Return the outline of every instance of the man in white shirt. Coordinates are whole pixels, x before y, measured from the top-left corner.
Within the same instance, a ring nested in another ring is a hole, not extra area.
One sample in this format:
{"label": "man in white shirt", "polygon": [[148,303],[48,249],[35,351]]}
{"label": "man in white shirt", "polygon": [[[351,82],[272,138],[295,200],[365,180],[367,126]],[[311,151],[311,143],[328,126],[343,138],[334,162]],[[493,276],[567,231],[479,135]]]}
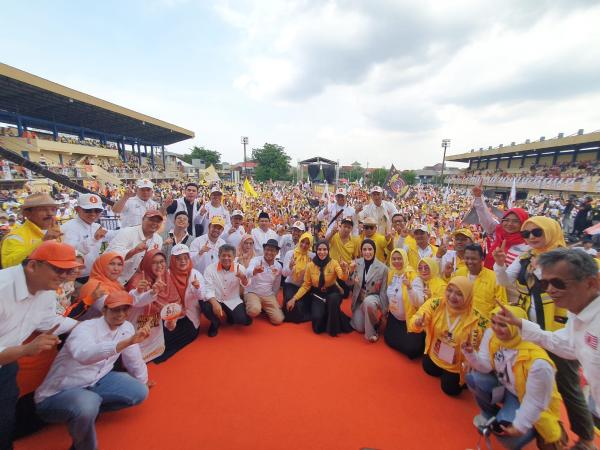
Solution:
{"label": "man in white shirt", "polygon": [[[552,299],[557,307],[565,308],[569,311],[566,327],[553,332],[542,330],[538,324],[515,317],[509,310],[505,309],[495,316],[502,321],[522,328],[522,339],[536,343],[555,355],[566,360],[578,360],[582,365],[584,375],[590,386],[591,394],[588,404],[597,427],[600,423],[600,284],[597,262],[594,258],[576,249],[558,248],[537,256],[537,265],[542,269],[541,280],[542,286]],[[580,423],[574,424],[571,418],[571,427],[589,428],[587,435],[581,430],[575,431],[580,437],[578,449],[595,448],[593,426],[586,417],[585,400],[583,410],[577,411],[574,417],[578,417]],[[560,371],[560,366],[556,376],[566,378],[571,374],[569,382],[573,390],[579,390],[579,379],[576,367],[569,371]]]}
{"label": "man in white shirt", "polygon": [[340,222],[343,218],[348,218],[352,219],[353,223],[356,224],[353,229],[353,235],[358,235],[358,220],[356,220],[356,214],[355,209],[347,204],[347,192],[345,188],[340,187],[336,191],[335,197],[336,201],[335,203],[326,204],[324,208],[318,213],[317,218],[320,221],[326,221],[326,225],[328,226],[328,232],[333,226],[334,222]]}
{"label": "man in white shirt", "polygon": [[218,261],[208,266],[204,274],[205,282],[205,301],[201,302],[201,310],[211,323],[208,332],[208,337],[216,337],[221,321],[226,320],[234,324],[250,325],[253,321],[247,314],[242,300],[240,296],[240,287],[248,287],[248,280],[245,273],[246,269],[242,264],[234,264],[235,248],[228,244],[224,244],[219,248]]}
{"label": "man in white shirt", "polygon": [[241,240],[245,233],[244,227],[242,225],[244,214],[239,210],[234,210],[231,215],[231,224],[226,224],[223,232],[221,237],[226,243],[231,245],[237,249]]}
{"label": "man in white shirt", "polygon": [[270,239],[276,239],[279,243],[279,237],[275,231],[270,227],[271,223],[270,218],[268,213],[263,211],[259,214],[258,219],[258,227],[251,230],[251,235],[253,239],[254,243],[254,249],[256,255],[263,255],[263,245]]}
{"label": "man in white shirt", "polygon": [[81,269],[78,281],[83,284],[87,281],[93,264],[100,254],[100,249],[103,242],[108,242],[116,233],[116,231],[109,231],[103,228],[97,221],[103,210],[102,203],[100,197],[94,194],[80,194],[78,198],[78,203],[75,209],[78,216],[61,225],[61,231],[63,234],[63,242],[72,246],[84,257],[85,267]]}
{"label": "man in white shirt", "polygon": [[[123,291],[117,291],[108,295],[104,303],[102,317],[82,322],[71,334],[54,361],[44,381],[37,389],[34,396],[37,412],[42,419],[50,423],[61,423],[66,422],[73,442],[73,448],[95,450],[97,446],[95,424],[99,411],[113,411],[137,405],[148,397],[148,372],[138,344],[149,336],[149,327],[143,327],[136,331],[133,325],[127,321],[127,316],[133,302],[131,295]],[[112,371],[114,364],[120,355],[128,373]]]}
{"label": "man in white shirt", "polygon": [[280,253],[279,258],[282,262],[284,260],[285,256],[289,251],[293,251],[298,243],[301,235],[306,231],[304,223],[300,221],[295,221],[290,229],[290,233],[281,236],[280,241]]}
{"label": "man in white shirt", "polygon": [[202,222],[205,217],[200,213],[202,206],[198,198],[198,184],[190,182],[185,185],[184,196],[175,200],[170,195],[164,200],[163,207],[167,216],[167,229],[173,228],[176,214],[180,212],[186,212],[189,219],[187,231],[190,236],[198,237],[203,234]]}
{"label": "man in white shirt", "polygon": [[[69,245],[52,241],[47,241],[38,246],[23,263],[0,271],[0,291],[2,298],[0,305],[0,449],[11,449],[15,422],[15,407],[19,394],[16,379],[18,369],[17,360],[23,356],[33,356],[55,347],[60,342],[57,335],[70,331],[77,324],[75,320],[57,315],[56,310],[57,301],[56,290],[80,264],[76,259],[75,250]],[[22,343],[36,331],[42,333],[26,344]]]}
{"label": "man in white shirt", "polygon": [[156,210],[149,210],[144,213],[141,225],[123,228],[119,230],[111,241],[106,251],[113,251],[118,253],[124,258],[125,262],[122,274],[119,278],[119,282],[125,285],[133,275],[138,268],[147,250],[162,248],[163,240],[158,232],[163,220],[162,214]]}
{"label": "man in white shirt", "polygon": [[192,242],[190,246],[190,251],[193,267],[201,273],[204,274],[205,269],[211,264],[217,262],[218,258],[218,252],[220,247],[225,244],[225,241],[220,237],[223,232],[224,226],[224,218],[220,216],[213,216],[210,221],[208,228],[208,233],[195,239]]}
{"label": "man in white shirt", "polygon": [[221,216],[224,220],[224,224],[230,223],[230,214],[226,207],[222,203],[223,194],[221,189],[217,184],[210,189],[210,202],[204,204],[200,211],[202,217],[203,233],[207,234],[211,218],[215,216]]}
{"label": "man in white shirt", "polygon": [[383,189],[379,186],[375,186],[370,190],[371,201],[368,205],[364,207],[360,213],[361,220],[367,217],[372,217],[376,219],[377,223],[377,232],[383,235],[387,235],[391,231],[392,223],[392,217],[398,212],[394,204],[388,201],[383,200]]}
{"label": "man in white shirt", "polygon": [[143,216],[147,210],[158,210],[158,203],[152,199],[153,195],[153,190],[154,184],[148,179],[141,179],[136,181],[136,192],[128,189],[122,198],[121,198],[113,205],[112,210],[115,214],[120,214],[121,227],[128,227],[137,226],[141,224]]}
{"label": "man in white shirt", "polygon": [[274,259],[280,249],[276,239],[271,239],[263,245],[263,256],[253,257],[247,269],[246,274],[250,281],[249,285],[245,290],[244,299],[246,303],[246,311],[249,316],[253,318],[258,316],[263,309],[270,321],[274,325],[278,325],[282,323],[284,319],[284,314],[277,300],[277,295],[281,282],[281,278],[282,264]]}

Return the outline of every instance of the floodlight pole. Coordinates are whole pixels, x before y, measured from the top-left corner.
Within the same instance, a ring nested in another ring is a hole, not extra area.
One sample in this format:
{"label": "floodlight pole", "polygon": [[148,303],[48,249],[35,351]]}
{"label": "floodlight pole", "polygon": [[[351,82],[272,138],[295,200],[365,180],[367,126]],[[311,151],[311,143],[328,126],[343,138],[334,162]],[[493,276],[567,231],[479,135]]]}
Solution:
{"label": "floodlight pole", "polygon": [[443,157],[441,173],[440,182],[443,185],[445,163],[446,153],[447,147],[451,145],[450,144],[451,140],[449,139],[443,139],[442,142],[442,146],[444,150],[443,153]]}
{"label": "floodlight pole", "polygon": [[241,137],[241,142],[243,145],[244,153],[243,170],[243,174],[244,180],[246,177],[246,147],[248,143],[248,137]]}

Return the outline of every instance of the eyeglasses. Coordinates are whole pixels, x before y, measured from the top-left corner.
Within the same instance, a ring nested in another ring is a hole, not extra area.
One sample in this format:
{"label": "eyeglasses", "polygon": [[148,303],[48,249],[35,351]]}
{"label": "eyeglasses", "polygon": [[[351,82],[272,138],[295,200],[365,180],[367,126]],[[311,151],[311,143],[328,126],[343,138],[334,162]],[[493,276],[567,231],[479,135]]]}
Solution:
{"label": "eyeglasses", "polygon": [[44,264],[52,269],[57,275],[62,276],[67,276],[71,275],[75,273],[76,269],[65,269],[57,267],[47,262],[44,262]]}
{"label": "eyeglasses", "polygon": [[544,233],[543,229],[539,228],[536,228],[532,230],[522,230],[520,233],[523,238],[528,239],[529,239],[531,235],[535,237],[542,237]]}
{"label": "eyeglasses", "polygon": [[[555,288],[560,290],[564,290],[568,288],[567,287],[566,281],[568,280],[563,280],[559,278],[552,278],[550,279],[541,279],[540,282],[540,286],[543,291],[546,291],[549,286],[551,285]],[[574,281],[576,279],[567,279],[570,281]]]}
{"label": "eyeglasses", "polygon": [[103,210],[101,209],[82,209],[84,213],[90,214],[95,213],[93,214],[98,214],[102,213]]}

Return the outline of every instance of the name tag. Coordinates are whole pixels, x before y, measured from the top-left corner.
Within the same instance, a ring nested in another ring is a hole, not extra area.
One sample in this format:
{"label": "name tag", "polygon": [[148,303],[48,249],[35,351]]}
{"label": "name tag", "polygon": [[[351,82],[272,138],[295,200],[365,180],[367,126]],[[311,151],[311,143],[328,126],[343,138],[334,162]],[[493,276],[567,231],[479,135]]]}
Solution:
{"label": "name tag", "polygon": [[449,364],[453,364],[455,355],[455,347],[448,344],[438,339],[434,347],[434,351],[439,358],[443,361]]}

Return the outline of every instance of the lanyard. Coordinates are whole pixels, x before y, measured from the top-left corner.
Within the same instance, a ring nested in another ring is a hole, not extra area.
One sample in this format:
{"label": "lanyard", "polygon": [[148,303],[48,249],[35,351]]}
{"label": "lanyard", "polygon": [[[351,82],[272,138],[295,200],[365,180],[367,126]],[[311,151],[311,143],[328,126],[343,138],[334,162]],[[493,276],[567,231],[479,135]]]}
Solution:
{"label": "lanyard", "polygon": [[452,324],[450,321],[447,306],[445,311],[446,315],[446,319],[448,327],[448,334],[451,338],[453,330],[455,329],[459,322],[462,316],[459,315],[454,321]]}

